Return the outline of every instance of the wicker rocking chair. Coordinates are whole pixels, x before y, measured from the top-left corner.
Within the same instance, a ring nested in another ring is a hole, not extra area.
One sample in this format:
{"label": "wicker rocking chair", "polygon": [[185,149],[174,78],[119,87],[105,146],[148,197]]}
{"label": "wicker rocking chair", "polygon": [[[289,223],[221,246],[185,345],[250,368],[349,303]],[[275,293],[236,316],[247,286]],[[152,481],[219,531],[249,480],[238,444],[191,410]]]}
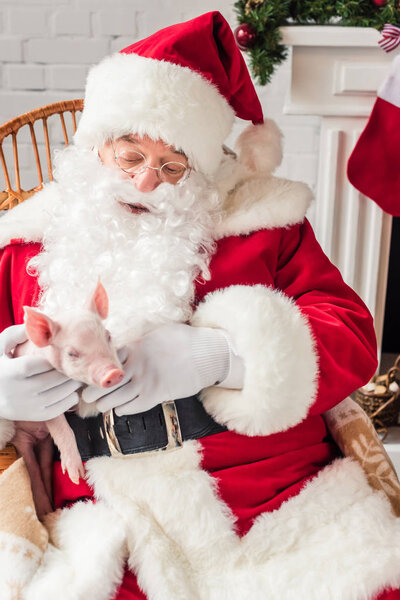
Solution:
{"label": "wicker rocking chair", "polygon": [[[0,159],[3,171],[5,183],[5,189],[0,194],[0,211],[10,209],[24,201],[42,188],[44,182],[53,180],[52,163],[51,159],[52,147],[49,131],[49,123],[54,129],[54,119],[58,120],[61,127],[64,143],[69,145],[68,129],[65,115],[70,112],[73,134],[76,130],[76,112],[83,110],[83,99],[77,99],[54,103],[31,111],[15,118],[0,126]],[[37,185],[28,190],[22,189],[17,136],[25,128],[29,128],[38,179]],[[44,141],[45,158],[47,167],[47,177],[43,176],[39,147],[34,124],[41,122]],[[11,140],[12,146],[12,157],[7,162],[4,147]],[[12,170],[14,177],[9,177]]]}
{"label": "wicker rocking chair", "polygon": [[[53,181],[50,140],[48,122],[50,118],[59,119],[65,145],[69,143],[64,113],[71,113],[73,133],[76,129],[76,112],[83,110],[83,100],[77,99],[53,104],[37,109],[15,118],[0,126],[0,158],[5,181],[5,189],[0,194],[0,211],[10,209],[24,201],[43,187],[44,181]],[[394,468],[370,420],[360,406],[348,398],[324,415],[328,430],[344,455],[350,456],[359,462],[363,468],[372,487],[384,492],[387,496],[396,515],[400,517],[400,484]],[[39,184],[27,190],[22,189],[19,164],[17,135],[24,126],[29,127]],[[44,179],[34,126],[35,121],[42,121],[47,172],[48,177]],[[13,447],[9,446],[0,452],[0,473],[15,461],[17,456]],[[3,149],[3,143],[10,135],[12,142],[12,164],[14,172],[15,186],[12,185],[10,176],[11,168],[7,163]]]}
{"label": "wicker rocking chair", "polygon": [[[36,109],[12,119],[0,126],[0,158],[3,174],[5,187],[0,193],[0,212],[11,209],[26,200],[43,187],[44,183],[53,180],[53,175],[51,155],[53,146],[52,141],[51,131],[55,131],[55,125],[58,124],[65,145],[69,144],[69,131],[74,133],[77,127],[76,112],[83,110],[83,99],[78,99],[59,102]],[[19,141],[26,133],[27,128],[29,128],[28,141],[30,137],[37,176],[37,185],[28,189],[23,189],[21,183],[21,175],[19,155]],[[9,445],[0,452],[0,474],[18,458],[13,446]],[[45,157],[46,171],[43,170],[38,139],[39,135],[43,137],[43,146]],[[6,150],[10,150],[10,144],[13,151],[7,154]]]}

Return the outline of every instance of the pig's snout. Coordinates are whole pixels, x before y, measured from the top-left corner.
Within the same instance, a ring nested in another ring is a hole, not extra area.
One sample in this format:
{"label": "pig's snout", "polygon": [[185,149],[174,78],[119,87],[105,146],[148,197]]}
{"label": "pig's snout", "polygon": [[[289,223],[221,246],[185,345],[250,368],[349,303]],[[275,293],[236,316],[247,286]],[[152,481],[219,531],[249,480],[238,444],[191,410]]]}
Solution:
{"label": "pig's snout", "polygon": [[101,387],[108,388],[116,385],[121,382],[124,376],[124,371],[120,369],[115,368],[106,372],[101,379],[100,382]]}
{"label": "pig's snout", "polygon": [[121,382],[125,374],[120,364],[116,361],[99,361],[99,362],[92,364],[89,370],[89,382],[104,388],[109,388],[116,385]]}

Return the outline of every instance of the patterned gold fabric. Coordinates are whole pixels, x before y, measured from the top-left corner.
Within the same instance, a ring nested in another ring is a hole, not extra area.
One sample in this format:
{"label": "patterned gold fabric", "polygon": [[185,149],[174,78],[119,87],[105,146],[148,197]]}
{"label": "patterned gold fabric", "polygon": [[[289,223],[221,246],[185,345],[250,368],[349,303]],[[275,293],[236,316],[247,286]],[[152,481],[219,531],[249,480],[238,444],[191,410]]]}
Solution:
{"label": "patterned gold fabric", "polygon": [[396,516],[400,516],[400,483],[393,465],[368,416],[351,398],[347,398],[324,415],[329,430],[344,455],[353,458],[359,462],[366,474],[371,487],[384,492],[388,499]]}
{"label": "patterned gold fabric", "polygon": [[7,589],[2,588],[2,598],[9,600],[20,600],[22,589],[36,571],[41,561],[48,544],[48,532],[42,523],[38,520],[34,506],[30,485],[29,476],[22,458],[13,463],[0,477],[0,546],[2,578],[2,583]]}

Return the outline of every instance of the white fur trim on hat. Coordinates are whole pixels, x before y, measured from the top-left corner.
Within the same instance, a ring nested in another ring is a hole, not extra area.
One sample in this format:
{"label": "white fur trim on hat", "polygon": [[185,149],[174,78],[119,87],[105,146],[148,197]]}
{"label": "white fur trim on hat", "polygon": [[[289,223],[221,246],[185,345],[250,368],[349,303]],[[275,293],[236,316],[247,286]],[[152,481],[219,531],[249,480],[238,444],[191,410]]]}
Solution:
{"label": "white fur trim on hat", "polygon": [[254,125],[249,125],[239,136],[235,144],[236,151],[237,149],[239,161],[247,166],[251,171],[264,176],[271,174],[281,163],[282,159],[282,132],[273,120],[269,119],[262,124]]}
{"label": "white fur trim on hat", "polygon": [[230,390],[214,386],[203,390],[201,397],[206,410],[219,423],[225,425],[230,429],[246,435],[267,435],[286,430],[300,423],[306,416],[315,398],[317,386],[318,359],[311,329],[305,317],[292,300],[280,292],[261,285],[250,286],[238,285],[214,292],[206,296],[204,302],[199,305],[191,321],[191,325],[221,328],[229,332],[232,337],[238,355],[243,358],[245,369],[243,390]]}
{"label": "white fur trim on hat", "polygon": [[87,79],[84,110],[74,139],[78,146],[85,147],[102,146],[106,140],[133,133],[141,136],[146,135],[155,140],[160,139],[186,154],[191,166],[208,176],[216,171],[222,157],[222,145],[230,131],[234,120],[234,111],[213,84],[191,69],[163,61],[142,57],[135,54],[122,54],[118,53],[106,58],[98,65],[92,68]]}
{"label": "white fur trim on hat", "polygon": [[226,236],[247,234],[260,229],[286,227],[302,222],[313,199],[312,191],[305,183],[279,178],[271,175],[282,161],[282,133],[274,121],[267,120],[262,124],[248,126],[241,134],[235,144],[236,158],[228,154],[222,162],[214,180],[223,203],[223,218],[216,226],[215,237],[218,239]]}

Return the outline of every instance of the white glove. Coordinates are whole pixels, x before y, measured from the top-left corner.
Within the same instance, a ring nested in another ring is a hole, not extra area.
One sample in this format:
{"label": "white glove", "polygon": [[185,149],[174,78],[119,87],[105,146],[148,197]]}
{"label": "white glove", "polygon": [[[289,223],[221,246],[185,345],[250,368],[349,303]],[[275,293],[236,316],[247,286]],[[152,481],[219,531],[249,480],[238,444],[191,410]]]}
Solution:
{"label": "white glove", "polygon": [[[157,328],[138,341],[118,352],[126,374],[120,385],[107,389],[90,386],[83,390],[82,397],[85,402],[97,402],[97,408],[102,412],[115,408],[116,415],[122,415],[144,412],[165,401],[193,396],[205,387],[223,383],[230,374],[233,354],[228,334],[222,330],[202,327],[194,327],[184,324],[174,323]],[[230,377],[230,387],[241,387],[240,383],[243,379],[243,361],[235,355],[235,377]]]}
{"label": "white glove", "polygon": [[27,340],[25,325],[8,326],[0,335],[0,418],[11,420],[42,421],[54,418],[78,403],[78,396],[75,391],[83,384],[70,379],[53,368],[48,361],[41,357],[26,355],[12,359],[12,352],[16,346]]}

